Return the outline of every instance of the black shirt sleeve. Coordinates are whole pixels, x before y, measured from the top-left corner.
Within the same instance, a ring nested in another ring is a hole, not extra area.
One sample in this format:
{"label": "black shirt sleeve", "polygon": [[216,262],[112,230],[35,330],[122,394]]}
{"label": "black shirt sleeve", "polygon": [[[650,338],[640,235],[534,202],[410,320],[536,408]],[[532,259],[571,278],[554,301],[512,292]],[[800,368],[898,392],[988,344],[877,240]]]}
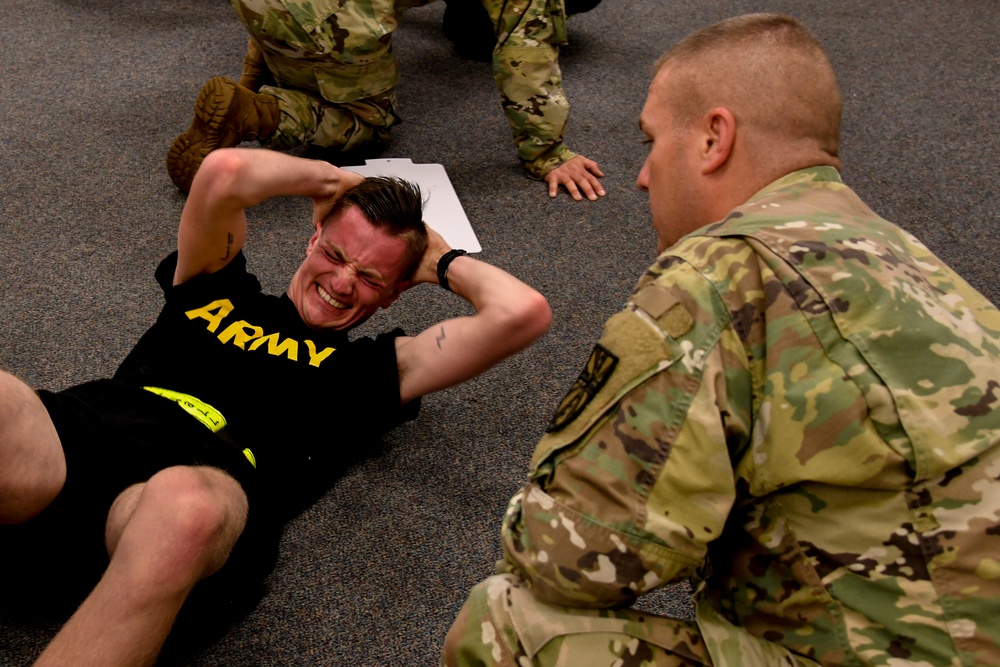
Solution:
{"label": "black shirt sleeve", "polygon": [[248,281],[244,288],[256,291],[261,289],[260,284],[256,277],[246,271],[246,258],[241,250],[224,268],[212,273],[196,276],[179,285],[173,286],[173,279],[176,269],[179,252],[175,250],[164,258],[155,270],[155,278],[168,301],[173,293],[201,292],[204,284],[210,281],[214,284],[223,284]]}

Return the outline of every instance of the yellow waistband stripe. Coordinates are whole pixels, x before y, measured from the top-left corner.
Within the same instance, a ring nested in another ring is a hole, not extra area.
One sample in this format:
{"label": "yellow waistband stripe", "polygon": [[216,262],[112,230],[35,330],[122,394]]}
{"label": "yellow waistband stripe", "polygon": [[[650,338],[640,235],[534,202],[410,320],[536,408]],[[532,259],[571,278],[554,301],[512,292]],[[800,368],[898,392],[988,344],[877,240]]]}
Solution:
{"label": "yellow waistband stripe", "polygon": [[[187,412],[208,428],[214,433],[221,431],[227,424],[223,414],[212,406],[190,395],[183,393],[157,387],[144,386],[143,389],[175,402]],[[256,468],[255,456],[249,448],[244,448],[242,452],[249,462]]]}
{"label": "yellow waistband stripe", "polygon": [[173,401],[194,417],[213,432],[218,432],[227,425],[225,418],[217,409],[195,397],[187,394],[157,387],[144,386],[143,389]]}

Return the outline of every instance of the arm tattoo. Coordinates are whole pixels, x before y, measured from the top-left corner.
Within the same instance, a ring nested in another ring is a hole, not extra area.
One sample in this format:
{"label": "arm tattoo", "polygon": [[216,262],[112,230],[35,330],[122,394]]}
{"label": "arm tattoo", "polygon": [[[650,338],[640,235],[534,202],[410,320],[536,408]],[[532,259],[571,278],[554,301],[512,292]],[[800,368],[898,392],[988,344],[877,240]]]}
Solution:
{"label": "arm tattoo", "polygon": [[231,232],[227,234],[227,239],[226,250],[225,255],[220,259],[225,260],[230,258],[232,248],[233,244],[234,238],[233,234]]}
{"label": "arm tattoo", "polygon": [[446,338],[444,326],[441,327],[441,332],[440,336],[437,337],[437,345],[440,350],[442,347],[442,341]]}

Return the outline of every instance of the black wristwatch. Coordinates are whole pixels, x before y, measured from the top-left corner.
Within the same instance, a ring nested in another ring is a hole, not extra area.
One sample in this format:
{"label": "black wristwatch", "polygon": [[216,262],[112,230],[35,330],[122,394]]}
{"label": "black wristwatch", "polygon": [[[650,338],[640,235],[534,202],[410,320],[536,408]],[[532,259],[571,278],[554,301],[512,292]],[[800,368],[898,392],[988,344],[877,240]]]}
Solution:
{"label": "black wristwatch", "polygon": [[447,273],[451,262],[457,257],[467,254],[467,251],[462,249],[451,249],[439,259],[437,266],[437,275],[440,286],[447,290],[451,291],[447,278]]}

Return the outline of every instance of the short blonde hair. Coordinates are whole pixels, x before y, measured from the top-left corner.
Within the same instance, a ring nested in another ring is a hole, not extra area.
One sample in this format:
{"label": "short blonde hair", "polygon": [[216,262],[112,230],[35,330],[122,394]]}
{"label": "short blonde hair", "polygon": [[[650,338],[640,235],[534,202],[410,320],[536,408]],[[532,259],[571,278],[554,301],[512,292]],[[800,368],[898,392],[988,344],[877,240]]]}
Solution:
{"label": "short blonde hair", "polygon": [[831,65],[820,44],[807,28],[793,17],[777,14],[750,14],[732,18],[702,29],[688,36],[665,53],[656,64],[656,72],[670,67],[670,87],[662,92],[677,123],[688,124],[714,107],[725,107],[732,112],[741,126],[762,141],[813,141],[832,156],[838,153],[842,102],[839,86]]}

